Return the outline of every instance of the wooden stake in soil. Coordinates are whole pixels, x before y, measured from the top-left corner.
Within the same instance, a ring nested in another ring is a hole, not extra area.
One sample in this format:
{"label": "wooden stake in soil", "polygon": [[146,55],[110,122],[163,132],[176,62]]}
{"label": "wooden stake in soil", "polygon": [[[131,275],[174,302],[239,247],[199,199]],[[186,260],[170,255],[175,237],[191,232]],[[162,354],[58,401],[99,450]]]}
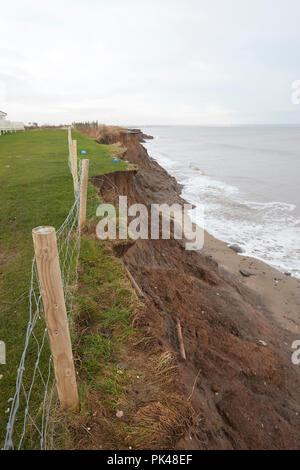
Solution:
{"label": "wooden stake in soil", "polygon": [[177,329],[178,341],[179,341],[181,357],[185,360],[186,360],[186,356],[184,344],[183,339],[181,324],[179,319],[177,319]]}
{"label": "wooden stake in soil", "polygon": [[72,349],[68,323],[63,288],[57,245],[55,228],[51,227],[37,227],[32,230],[33,241],[42,295],[45,314],[54,366],[56,380],[59,399],[63,409],[79,410],[79,403]]}
{"label": "wooden stake in soil", "polygon": [[88,176],[89,160],[87,159],[83,159],[82,162],[82,174],[81,179],[80,200],[79,221],[79,227],[81,228],[85,225],[86,219],[86,210],[87,194]]}
{"label": "wooden stake in soil", "polygon": [[124,266],[126,273],[132,284],[138,296],[143,299],[145,298],[145,296],[141,289],[135,280],[130,272],[126,266]]}

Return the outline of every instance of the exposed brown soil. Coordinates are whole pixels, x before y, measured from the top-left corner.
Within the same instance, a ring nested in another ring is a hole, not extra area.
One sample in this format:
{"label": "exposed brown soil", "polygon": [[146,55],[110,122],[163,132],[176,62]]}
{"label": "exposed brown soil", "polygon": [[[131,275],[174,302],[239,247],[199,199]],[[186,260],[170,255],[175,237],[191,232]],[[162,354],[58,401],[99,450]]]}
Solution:
{"label": "exposed brown soil", "polygon": [[[154,337],[158,347],[163,351],[174,351],[178,358],[179,371],[176,380],[176,392],[190,400],[195,412],[195,423],[184,437],[177,442],[176,449],[279,449],[300,448],[300,368],[291,363],[291,343],[296,337],[292,332],[282,328],[274,316],[271,305],[262,298],[263,292],[258,293],[213,258],[213,249],[198,252],[185,250],[182,241],[172,240],[141,240],[119,247],[117,253],[123,257],[125,263],[146,297],[143,314],[138,317],[139,327],[147,330]],[[119,172],[92,179],[104,201],[116,204],[118,195],[127,195],[129,204],[140,202],[147,204],[181,202],[180,187],[175,180],[152,159],[148,155],[143,146],[137,141],[131,141],[123,158],[138,165],[139,170],[134,172]],[[176,327],[177,317],[181,321],[187,361],[180,360]]]}

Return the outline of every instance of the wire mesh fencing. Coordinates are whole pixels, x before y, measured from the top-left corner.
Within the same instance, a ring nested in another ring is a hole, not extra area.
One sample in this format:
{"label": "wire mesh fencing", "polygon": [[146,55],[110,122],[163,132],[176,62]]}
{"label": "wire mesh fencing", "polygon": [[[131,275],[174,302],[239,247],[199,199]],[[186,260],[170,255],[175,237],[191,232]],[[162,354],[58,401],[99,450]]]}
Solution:
{"label": "wire mesh fencing", "polygon": [[[54,445],[54,422],[53,417],[58,406],[58,401],[52,355],[50,349],[47,329],[36,261],[35,256],[32,261],[31,276],[28,304],[28,322],[23,351],[17,372],[15,395],[8,400],[10,409],[4,446],[4,450],[15,449],[52,449]],[[79,224],[81,174],[81,161],[78,170],[79,183],[76,191],[74,202],[66,218],[56,233],[66,308],[69,320],[72,313],[74,296],[77,283],[77,270],[80,248],[80,240],[81,236]],[[71,164],[70,166],[73,179],[74,177]]]}

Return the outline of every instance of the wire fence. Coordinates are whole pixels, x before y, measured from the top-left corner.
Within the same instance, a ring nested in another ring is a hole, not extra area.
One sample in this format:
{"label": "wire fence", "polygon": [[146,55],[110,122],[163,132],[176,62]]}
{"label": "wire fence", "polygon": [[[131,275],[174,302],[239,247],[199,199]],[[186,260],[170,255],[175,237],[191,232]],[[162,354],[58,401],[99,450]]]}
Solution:
{"label": "wire fence", "polygon": [[[29,315],[24,347],[17,373],[15,395],[9,399],[10,412],[7,426],[4,450],[15,449],[54,449],[54,416],[59,403],[56,391],[56,384],[52,357],[44,314],[44,310],[35,256],[32,263],[28,311]],[[72,313],[74,294],[77,283],[77,268],[80,249],[80,242],[81,234],[78,222],[79,218],[81,178],[81,162],[79,162],[78,175],[79,182],[78,189],[75,193],[75,200],[66,218],[56,233],[66,308],[69,320]],[[73,179],[74,175],[69,163]]]}

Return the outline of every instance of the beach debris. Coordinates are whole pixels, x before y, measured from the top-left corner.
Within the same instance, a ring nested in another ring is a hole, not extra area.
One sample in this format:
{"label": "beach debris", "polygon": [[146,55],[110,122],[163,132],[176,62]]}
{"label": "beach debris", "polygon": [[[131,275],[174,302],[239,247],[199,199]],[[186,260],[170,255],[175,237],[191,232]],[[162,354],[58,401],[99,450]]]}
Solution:
{"label": "beach debris", "polygon": [[239,272],[245,277],[250,277],[252,275],[254,275],[249,272],[245,270],[241,269]]}
{"label": "beach debris", "polygon": [[292,273],[288,272],[283,273],[287,276],[291,276],[291,274]]}
{"label": "beach debris", "polygon": [[267,343],[265,341],[261,340],[257,341],[263,346],[267,346]]}
{"label": "beach debris", "polygon": [[84,150],[82,150],[81,153],[81,155],[86,155],[86,151]]}
{"label": "beach debris", "polygon": [[243,253],[244,251],[240,246],[236,244],[231,244],[233,245],[229,245],[229,248],[236,252],[237,253]]}
{"label": "beach debris", "polygon": [[118,158],[114,158],[113,160],[114,162],[118,162],[120,160]]}
{"label": "beach debris", "polygon": [[117,410],[116,415],[117,418],[122,418],[124,414],[124,412],[120,410]]}
{"label": "beach debris", "polygon": [[3,374],[0,374],[0,380],[3,378]]}

